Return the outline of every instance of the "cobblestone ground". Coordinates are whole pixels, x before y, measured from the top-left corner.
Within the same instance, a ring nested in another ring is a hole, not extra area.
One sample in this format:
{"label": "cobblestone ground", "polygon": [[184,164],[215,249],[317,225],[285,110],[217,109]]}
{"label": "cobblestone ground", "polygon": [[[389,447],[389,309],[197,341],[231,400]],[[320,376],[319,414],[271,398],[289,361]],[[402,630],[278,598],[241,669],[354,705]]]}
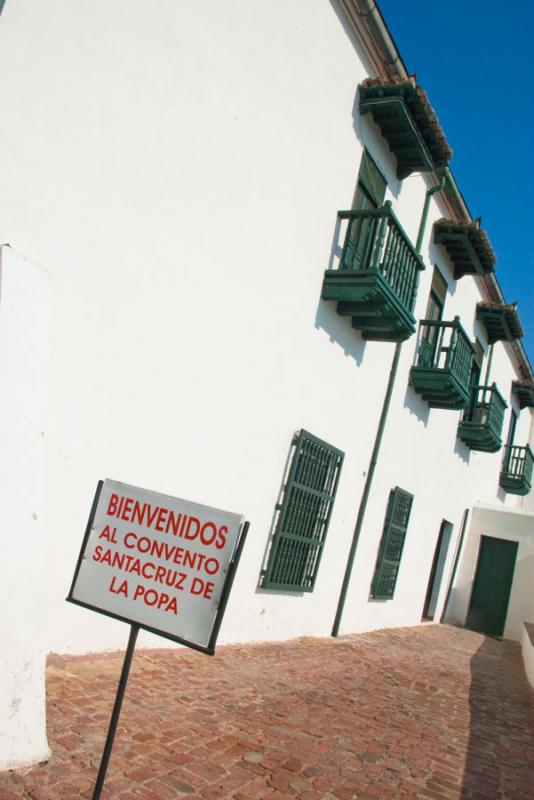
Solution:
{"label": "cobblestone ground", "polygon": [[[331,639],[303,639],[286,643],[221,647],[213,659],[190,651],[136,651],[102,800],[170,800],[184,797],[253,799],[348,800],[392,799],[443,800],[525,800],[534,798],[534,694],[525,680],[519,646],[450,627],[426,626]],[[48,718],[51,761],[27,771],[0,773],[0,800],[90,798],[122,661],[121,654],[67,658],[51,656],[48,669]]]}

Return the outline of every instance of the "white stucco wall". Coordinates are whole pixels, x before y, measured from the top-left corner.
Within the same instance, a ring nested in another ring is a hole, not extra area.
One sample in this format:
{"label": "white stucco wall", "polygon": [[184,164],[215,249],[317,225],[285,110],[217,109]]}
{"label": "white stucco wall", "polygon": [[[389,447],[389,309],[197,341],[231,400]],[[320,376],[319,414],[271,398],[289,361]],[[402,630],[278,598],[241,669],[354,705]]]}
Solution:
{"label": "white stucco wall", "polygon": [[[529,494],[521,498],[521,506],[524,510],[529,511],[534,511],[534,493],[530,492]],[[531,419],[531,426],[528,440],[530,444],[530,448],[534,451],[534,414]]]}
{"label": "white stucco wall", "polygon": [[[0,234],[51,270],[54,277],[48,503],[47,650],[78,652],[125,646],[128,631],[122,624],[64,603],[98,478],[107,477],[247,514],[251,529],[219,641],[279,639],[330,632],[394,349],[393,344],[367,342],[320,297],[322,278],[333,252],[337,210],[351,206],[363,145],[367,146],[388,178],[388,196],[412,241],[416,239],[427,183],[420,174],[398,182],[394,157],[371,119],[358,116],[355,100],[358,83],[369,73],[365,60],[330,4],[321,0],[215,2],[211,0],[56,1],[46,4],[20,0],[6,5],[0,21],[0,89],[3,99]],[[455,438],[460,412],[429,409],[407,385],[417,342],[414,336],[404,345],[389,419],[348,594],[341,632],[419,622],[441,519],[455,526],[445,573],[447,578],[463,509],[484,501],[513,507],[517,500],[498,491],[499,456],[470,452]],[[293,431],[303,427],[345,451],[346,457],[315,592],[303,595],[258,590],[258,580]],[[415,500],[394,601],[370,604],[368,595],[389,492],[395,484],[413,493]],[[482,289],[472,277],[455,283],[445,250],[430,244],[431,224],[445,212],[435,195],[423,248],[427,269],[421,279],[415,317],[423,318],[435,260],[451,283],[444,317],[459,314],[468,333],[487,341],[473,314]],[[496,345],[493,374],[506,398],[515,370],[502,345]],[[528,440],[529,414],[522,412],[515,441]],[[140,645],[166,643],[146,634]],[[441,613],[446,579],[435,618]]]}
{"label": "white stucco wall", "polygon": [[518,542],[517,558],[503,637],[520,641],[524,622],[534,620],[534,597],[532,591],[532,580],[534,573],[534,513],[513,509],[504,510],[494,506],[474,508],[464,545],[462,557],[451,594],[450,603],[447,612],[447,619],[462,624],[466,621],[477,563],[481,536],[486,536]]}
{"label": "white stucco wall", "polygon": [[533,689],[534,689],[534,644],[531,639],[526,625],[523,625],[521,636],[521,642],[522,652],[526,675]]}
{"label": "white stucco wall", "polygon": [[2,566],[0,595],[0,769],[28,764],[46,757],[48,750],[45,728],[45,699],[44,670],[47,644],[46,632],[49,565],[47,547],[51,534],[46,519],[45,460],[47,436],[48,381],[50,366],[50,302],[49,279],[45,271],[4,245],[0,247],[0,467],[2,498],[0,505],[0,562]]}

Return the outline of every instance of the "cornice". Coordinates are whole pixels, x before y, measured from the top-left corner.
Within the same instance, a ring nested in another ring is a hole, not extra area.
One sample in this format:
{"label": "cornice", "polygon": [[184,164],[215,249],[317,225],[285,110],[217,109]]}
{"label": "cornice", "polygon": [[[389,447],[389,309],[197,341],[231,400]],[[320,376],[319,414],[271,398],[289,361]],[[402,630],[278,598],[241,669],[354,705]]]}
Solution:
{"label": "cornice", "polygon": [[358,38],[363,44],[377,74],[406,79],[408,76],[408,72],[397,47],[386,25],[379,8],[373,0],[337,0]]}

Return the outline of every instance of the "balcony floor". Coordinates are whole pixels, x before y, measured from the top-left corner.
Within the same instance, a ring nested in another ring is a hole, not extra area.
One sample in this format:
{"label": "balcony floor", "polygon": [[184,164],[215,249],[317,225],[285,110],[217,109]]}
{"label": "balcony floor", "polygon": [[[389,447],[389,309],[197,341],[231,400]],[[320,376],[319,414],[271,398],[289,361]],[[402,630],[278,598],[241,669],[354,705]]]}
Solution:
{"label": "balcony floor", "polygon": [[410,379],[414,389],[431,407],[454,410],[464,409],[467,405],[469,400],[469,387],[463,386],[453,373],[451,369],[445,368],[417,367],[415,366],[411,368]]}
{"label": "balcony floor", "polygon": [[531,483],[524,477],[510,477],[501,475],[499,482],[500,487],[507,493],[524,496],[528,494],[531,489]]}
{"label": "balcony floor", "polygon": [[490,427],[485,423],[476,422],[465,420],[460,422],[458,429],[458,437],[472,450],[493,453],[497,452],[502,446],[502,440],[498,434]]}
{"label": "balcony floor", "polygon": [[322,299],[337,301],[337,314],[352,317],[352,326],[361,331],[364,338],[370,340],[403,341],[409,338],[415,331],[415,319],[408,309],[402,304],[388,282],[377,269],[359,270],[326,270],[321,295]]}

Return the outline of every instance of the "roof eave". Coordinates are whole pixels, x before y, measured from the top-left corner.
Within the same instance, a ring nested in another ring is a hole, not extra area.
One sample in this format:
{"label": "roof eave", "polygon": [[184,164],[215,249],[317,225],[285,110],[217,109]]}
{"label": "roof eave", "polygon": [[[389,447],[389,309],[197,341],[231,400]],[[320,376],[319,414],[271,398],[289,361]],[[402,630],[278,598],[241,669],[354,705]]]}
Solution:
{"label": "roof eave", "polygon": [[[410,75],[397,46],[387,26],[379,8],[374,0],[337,0],[349,24],[364,47],[368,57],[377,75],[384,74],[392,77],[396,76],[406,80]],[[448,176],[454,191],[449,197],[446,192],[440,192],[439,196],[449,214],[460,222],[474,220],[458,187],[451,170],[447,167]],[[521,379],[533,380],[533,370],[521,340],[507,343],[512,350]],[[489,273],[479,280],[490,300],[505,302],[500,286],[494,273]],[[436,173],[426,173],[427,179],[435,185],[440,181]]]}

